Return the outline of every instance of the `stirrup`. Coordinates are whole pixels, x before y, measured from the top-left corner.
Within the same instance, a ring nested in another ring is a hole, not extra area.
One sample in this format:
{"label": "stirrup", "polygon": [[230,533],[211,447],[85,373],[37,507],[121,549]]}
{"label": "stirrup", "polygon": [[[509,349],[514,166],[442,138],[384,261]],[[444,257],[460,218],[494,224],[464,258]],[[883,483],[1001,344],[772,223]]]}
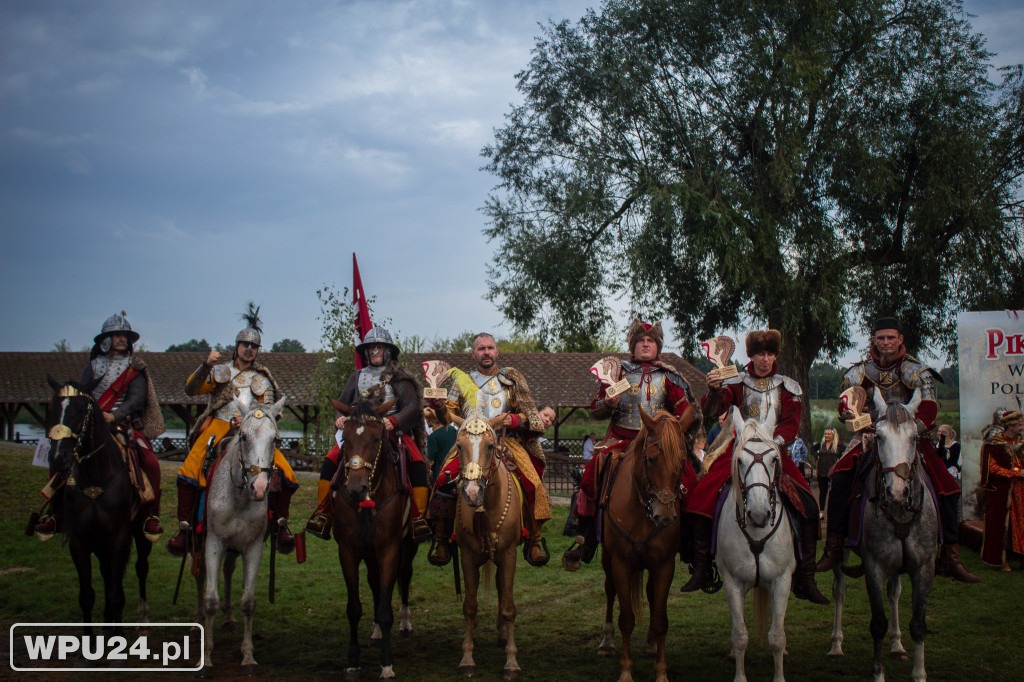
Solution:
{"label": "stirrup", "polygon": [[306,523],[305,530],[311,534],[323,540],[329,540],[331,536],[331,527],[326,514],[314,514]]}
{"label": "stirrup", "polygon": [[284,517],[279,517],[276,522],[278,527],[275,531],[277,535],[277,550],[280,554],[285,555],[292,553],[295,549],[295,539],[286,525],[287,519]]}
{"label": "stirrup", "polygon": [[[524,545],[524,557],[528,564],[538,567],[541,567],[547,564],[551,558],[547,548],[546,540],[543,536]],[[535,561],[531,559],[532,550],[535,545],[541,548],[542,556]]]}
{"label": "stirrup", "polygon": [[562,565],[564,570],[568,572],[575,572],[579,570],[581,566],[582,558],[581,545],[574,540],[563,554],[561,560]]}
{"label": "stirrup", "polygon": [[[51,515],[45,515],[40,517],[40,521],[34,527],[34,535],[42,542],[50,540],[56,533],[56,519]],[[41,529],[40,526],[47,526],[52,521],[54,529],[53,531],[45,530]]]}
{"label": "stirrup", "polygon": [[[442,540],[438,537],[434,535],[427,557],[429,563],[435,566],[441,567],[446,565],[451,561],[452,555],[448,549],[447,542]],[[439,556],[440,551],[444,552],[444,556]]]}
{"label": "stirrup", "polygon": [[[143,534],[146,538],[146,539],[152,543],[156,543],[162,536],[163,532],[163,528],[159,518],[157,515],[152,515],[147,517],[143,523]],[[159,529],[159,532],[147,532],[146,528],[151,520],[155,520],[156,524]]]}
{"label": "stirrup", "polygon": [[412,517],[411,524],[411,536],[414,542],[418,544],[427,541],[433,537],[433,533],[430,527],[422,516]]}
{"label": "stirrup", "polygon": [[856,565],[850,565],[843,563],[840,567],[841,572],[847,577],[855,579],[860,578],[864,575],[865,571],[863,563]]}

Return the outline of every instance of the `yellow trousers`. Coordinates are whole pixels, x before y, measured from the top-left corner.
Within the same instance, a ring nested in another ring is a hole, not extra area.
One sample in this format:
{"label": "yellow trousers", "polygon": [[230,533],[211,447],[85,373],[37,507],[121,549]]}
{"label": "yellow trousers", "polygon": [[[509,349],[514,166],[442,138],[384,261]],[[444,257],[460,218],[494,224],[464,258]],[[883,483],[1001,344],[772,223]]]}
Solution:
{"label": "yellow trousers", "polygon": [[[230,430],[230,422],[214,418],[194,443],[189,453],[178,472],[178,478],[194,486],[205,487],[206,481],[202,471],[202,465],[206,456],[207,444],[211,436],[215,436],[215,443],[220,441]],[[297,479],[293,470],[281,452],[275,447],[274,464],[281,472],[284,478],[290,483],[289,487],[294,488],[298,487]]]}

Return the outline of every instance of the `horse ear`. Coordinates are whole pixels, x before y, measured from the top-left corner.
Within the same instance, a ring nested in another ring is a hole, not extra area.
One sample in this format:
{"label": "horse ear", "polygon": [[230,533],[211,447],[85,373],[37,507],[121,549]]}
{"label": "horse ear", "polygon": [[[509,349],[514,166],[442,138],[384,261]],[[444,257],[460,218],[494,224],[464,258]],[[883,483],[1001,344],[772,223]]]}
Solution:
{"label": "horse ear", "polygon": [[773,410],[768,414],[768,418],[760,425],[768,434],[772,434],[775,432],[776,422],[776,416]]}
{"label": "horse ear", "polygon": [[352,408],[350,406],[330,398],[330,402],[334,409],[340,413],[346,416],[350,416],[352,412]]}
{"label": "horse ear", "polygon": [[457,428],[461,428],[462,424],[466,421],[464,418],[457,414],[450,414],[451,421]]}
{"label": "horse ear", "polygon": [[882,391],[876,386],[873,395],[874,404],[880,415],[884,415],[887,408],[886,403],[882,395]]}
{"label": "horse ear", "polygon": [[61,384],[58,382],[48,373],[47,376],[47,382],[55,392],[61,388]]}
{"label": "horse ear", "polygon": [[654,431],[656,424],[656,420],[649,415],[642,408],[639,410],[642,423],[649,431]]}
{"label": "horse ear", "polygon": [[277,419],[281,416],[286,398],[283,394],[280,399],[276,402],[269,408],[268,412],[273,418]]}
{"label": "horse ear", "polygon": [[681,416],[676,419],[680,427],[680,431],[685,433],[693,423],[695,418],[695,412],[694,405],[690,404]]}
{"label": "horse ear", "polygon": [[491,428],[496,430],[501,427],[505,417],[504,414],[500,414],[486,421]]}
{"label": "horse ear", "polygon": [[909,403],[907,404],[907,408],[910,413],[911,417],[915,417],[918,407],[922,401],[921,393],[920,388],[916,388],[913,394]]}
{"label": "horse ear", "polygon": [[387,414],[394,405],[396,401],[394,399],[384,403],[373,409],[378,416],[383,416]]}
{"label": "horse ear", "polygon": [[83,393],[91,395],[93,391],[99,384],[103,380],[102,376],[95,377],[87,384],[80,387],[80,389]]}
{"label": "horse ear", "polygon": [[734,431],[738,435],[742,430],[744,422],[742,415],[737,406],[733,406],[732,415],[732,419]]}

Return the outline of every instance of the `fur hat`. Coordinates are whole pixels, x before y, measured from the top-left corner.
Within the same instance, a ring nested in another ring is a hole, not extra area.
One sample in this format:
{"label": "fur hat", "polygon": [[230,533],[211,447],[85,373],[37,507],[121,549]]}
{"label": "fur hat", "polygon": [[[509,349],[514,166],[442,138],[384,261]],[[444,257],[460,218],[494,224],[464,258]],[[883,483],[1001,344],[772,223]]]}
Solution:
{"label": "fur hat", "polygon": [[1019,411],[1008,411],[1001,416],[999,421],[1001,426],[1004,428],[1008,428],[1024,420],[1024,415]]}
{"label": "fur hat", "polygon": [[638,319],[634,319],[629,328],[627,336],[628,351],[633,354],[636,343],[644,336],[649,336],[656,342],[659,355],[663,346],[663,333],[660,321],[652,324],[642,322]]}
{"label": "fur hat", "polygon": [[900,322],[896,318],[890,317],[884,317],[876,320],[872,326],[872,335],[881,330],[894,330],[901,334],[902,334],[902,328]]}
{"label": "fur hat", "polygon": [[778,356],[781,349],[781,333],[777,330],[769,329],[767,330],[756,330],[749,333],[746,337],[746,350],[747,356],[752,358],[757,353],[766,351]]}

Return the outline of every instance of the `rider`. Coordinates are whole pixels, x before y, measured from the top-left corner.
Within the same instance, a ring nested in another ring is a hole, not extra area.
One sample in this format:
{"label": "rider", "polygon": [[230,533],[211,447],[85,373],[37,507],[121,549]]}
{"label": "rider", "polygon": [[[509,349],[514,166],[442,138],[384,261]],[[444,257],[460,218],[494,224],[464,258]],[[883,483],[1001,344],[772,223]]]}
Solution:
{"label": "rider", "polygon": [[[570,571],[578,570],[581,561],[591,562],[598,543],[594,520],[599,503],[599,482],[609,456],[618,460],[636,437],[642,425],[640,409],[652,416],[659,410],[666,410],[676,416],[682,415],[693,401],[689,385],[673,366],[659,359],[663,343],[663,334],[660,321],[653,324],[643,323],[638,319],[633,321],[627,333],[627,343],[631,352],[631,359],[622,362],[622,374],[630,383],[630,390],[611,398],[607,396],[607,388],[603,383],[591,404],[591,418],[596,421],[611,418],[604,440],[594,447],[594,455],[587,464],[580,486],[580,494],[577,499],[576,515],[579,520],[576,542],[563,554],[563,567]],[[697,481],[692,467],[684,467],[682,484],[687,489],[692,491]],[[694,420],[695,428],[700,429],[700,418]]]}
{"label": "rider", "polygon": [[[422,401],[422,387],[415,377],[399,362],[399,350],[388,331],[382,327],[374,327],[368,331],[356,349],[365,366],[350,375],[338,399],[342,404],[351,405],[370,396],[371,389],[378,388],[384,402],[395,401],[383,422],[396,449],[401,445],[407,454],[408,476],[415,504],[412,521],[413,538],[419,541],[428,540],[432,532],[424,519],[429,495],[427,466],[422,454],[426,446],[426,432],[420,405]],[[318,500],[316,510],[306,525],[306,529],[317,536],[326,539],[330,537],[330,508],[327,502],[332,482],[338,469],[340,447],[336,445],[324,459],[318,485]],[[335,423],[338,429],[343,428],[345,417],[337,413]]]}
{"label": "rider", "polygon": [[979,486],[984,489],[984,530],[981,558],[985,563],[998,566],[1007,573],[1011,570],[1007,561],[1010,554],[1024,554],[1024,507],[1021,492],[1023,474],[1022,459],[1024,452],[1021,439],[1024,417],[1020,411],[1004,411],[999,420],[1002,429],[984,441],[981,456],[981,474]]}
{"label": "rider", "polygon": [[[147,438],[155,438],[164,432],[164,422],[151,378],[145,362],[133,352],[133,345],[141,336],[131,328],[123,311],[108,318],[95,338],[89,362],[84,369],[80,385],[87,388],[96,382],[90,393],[102,412],[104,420],[111,425],[121,446],[126,447],[131,455],[131,478],[143,504],[142,511],[146,516],[142,530],[151,542],[156,542],[164,531],[159,518],[160,488],[160,465]],[[54,495],[51,501],[51,515],[44,516],[34,529],[42,540],[49,539],[59,526],[62,513],[62,495]],[[47,488],[54,489],[64,482],[51,481]]]}
{"label": "rider", "polygon": [[[780,482],[780,491],[787,506],[800,527],[796,549],[797,567],[793,577],[792,590],[796,597],[825,605],[829,601],[819,591],[814,580],[815,565],[814,558],[819,526],[819,509],[806,480],[787,453],[786,447],[795,438],[799,428],[802,409],[802,389],[796,381],[777,372],[776,360],[781,349],[781,335],[778,330],[751,331],[746,338],[746,351],[750,361],[736,377],[722,380],[716,368],[707,374],[709,391],[701,400],[705,413],[720,416],[737,406],[744,420],[754,418],[763,424],[773,416],[775,425],[773,437],[780,450],[783,473]],[[710,562],[712,524],[720,491],[731,478],[732,446],[731,442],[723,453],[713,460],[706,474],[691,495],[687,512],[693,530],[694,544],[693,576],[681,589],[684,593],[711,587],[713,580]]]}
{"label": "rider", "polygon": [[[961,491],[959,485],[946,468],[928,436],[938,412],[935,381],[942,381],[938,373],[907,353],[899,320],[887,317],[878,319],[872,326],[872,346],[868,357],[854,365],[846,372],[840,390],[861,385],[868,393],[867,405],[874,423],[878,417],[873,398],[874,388],[880,389],[885,402],[896,399],[905,404],[909,402],[915,389],[919,389],[922,399],[916,413],[919,434],[917,449],[924,463],[924,470],[939,498],[939,512],[943,542],[939,570],[961,582],[976,583],[981,579],[967,571],[960,562],[958,548],[958,513]],[[817,565],[818,572],[833,569],[842,559],[844,541],[848,532],[851,497],[859,468],[857,464],[863,451],[874,447],[874,434],[870,429],[856,434],[843,455],[833,468],[827,510],[828,532],[823,556]],[[840,404],[840,416],[845,419],[853,418],[853,414]]]}
{"label": "rider", "polygon": [[[282,394],[268,368],[256,361],[261,343],[261,323],[258,317],[259,310],[250,301],[248,312],[242,316],[248,326],[237,334],[231,363],[217,364],[221,356],[219,352],[213,350],[186,382],[185,391],[188,395],[210,395],[207,408],[199,417],[190,434],[192,446],[177,475],[179,533],[168,542],[168,549],[174,556],[182,556],[186,550],[186,537],[193,511],[201,490],[206,484],[204,466],[209,440],[213,436],[215,445],[226,435],[239,417],[238,413],[229,409],[229,405],[237,396],[247,393],[258,403],[271,405]],[[291,498],[298,485],[294,472],[280,451],[275,446],[274,465],[281,473],[281,484],[270,507],[276,511],[278,527],[278,549],[285,554],[294,550],[294,538],[286,526]]]}
{"label": "rider", "polygon": [[[538,413],[525,378],[517,369],[497,365],[498,352],[493,335],[479,332],[474,338],[472,356],[477,368],[468,374],[477,391],[477,401],[470,400],[457,381],[453,381],[447,399],[430,400],[430,405],[442,423],[450,422],[452,413],[466,418],[478,407],[487,419],[504,414],[503,426],[507,429],[506,449],[517,467],[532,522],[527,529],[530,534],[527,561],[534,566],[543,566],[549,559],[546,542],[541,536],[542,526],[551,516],[547,493],[541,478],[546,460],[538,438],[547,430]],[[439,540],[428,558],[434,565],[444,565],[450,560],[445,529],[445,518],[435,518],[435,536]],[[450,453],[434,485],[435,491],[457,479],[459,472],[459,460]]]}

